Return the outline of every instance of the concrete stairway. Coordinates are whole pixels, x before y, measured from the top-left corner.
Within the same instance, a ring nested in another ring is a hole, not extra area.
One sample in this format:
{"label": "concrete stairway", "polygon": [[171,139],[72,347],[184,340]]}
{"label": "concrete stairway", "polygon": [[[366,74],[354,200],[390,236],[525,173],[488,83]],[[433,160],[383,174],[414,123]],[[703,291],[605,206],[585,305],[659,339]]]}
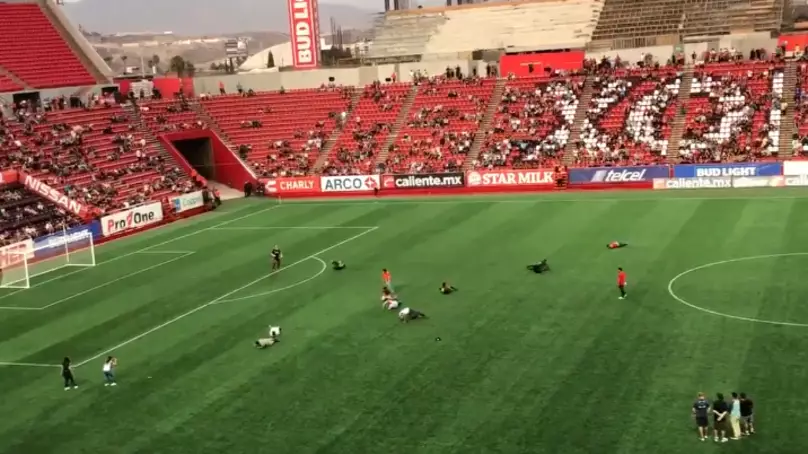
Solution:
{"label": "concrete stairway", "polygon": [[209,186],[213,189],[218,189],[222,200],[231,200],[245,197],[244,196],[244,193],[231,187],[219,182],[213,181],[209,181]]}
{"label": "concrete stairway", "polygon": [[11,72],[0,66],[0,75],[6,76],[26,90],[31,90],[32,88],[21,79]]}
{"label": "concrete stairway", "polygon": [[789,106],[782,114],[780,122],[780,132],[778,148],[778,157],[784,159],[792,158],[793,154],[791,147],[792,134],[796,131],[795,118],[795,97],[797,81],[798,77],[797,72],[797,61],[790,60],[786,63],[784,75],[782,101]]}
{"label": "concrete stairway", "polygon": [[594,89],[593,84],[594,77],[587,77],[585,81],[583,89],[579,97],[578,104],[571,128],[569,137],[566,145],[564,149],[564,156],[563,163],[568,166],[573,164],[574,158],[575,143],[581,139],[581,132],[583,125],[590,103]]}
{"label": "concrete stairway", "polygon": [[684,69],[678,97],[677,110],[673,123],[668,143],[667,153],[668,161],[673,163],[678,162],[679,152],[679,145],[685,128],[686,112],[690,97],[693,77],[693,68],[691,64],[687,64]]}
{"label": "concrete stairway", "polygon": [[475,134],[473,143],[465,160],[463,167],[464,170],[470,170],[474,161],[478,157],[483,146],[488,132],[491,131],[492,124],[497,110],[501,102],[507,79],[505,78],[498,78],[496,83],[484,115]]}
{"label": "concrete stairway", "polygon": [[[341,136],[344,130],[344,124],[339,124],[332,132],[329,138],[324,145],[313,167],[312,173],[316,174],[320,173],[327,160],[329,154]],[[346,123],[352,118],[352,113],[360,101],[363,90],[361,87],[354,87],[353,90],[350,103],[347,110]]]}
{"label": "concrete stairway", "polygon": [[378,166],[386,162],[389,152],[389,148],[395,141],[402,127],[405,123],[410,114],[410,110],[413,104],[419,88],[417,85],[413,85],[404,101],[391,130],[381,148],[379,155],[376,160],[375,165]]}

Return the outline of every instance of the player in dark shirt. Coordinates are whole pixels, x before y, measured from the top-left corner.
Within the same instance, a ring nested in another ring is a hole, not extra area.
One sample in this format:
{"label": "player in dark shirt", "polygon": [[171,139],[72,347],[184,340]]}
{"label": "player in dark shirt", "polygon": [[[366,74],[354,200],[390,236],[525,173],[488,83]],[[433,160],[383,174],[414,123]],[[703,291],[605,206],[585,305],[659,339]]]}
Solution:
{"label": "player in dark shirt", "polygon": [[750,435],[755,433],[753,417],[754,405],[753,401],[747,397],[745,393],[740,393],[741,428],[744,435]]}
{"label": "player in dark shirt", "polygon": [[614,241],[607,244],[607,248],[612,249],[616,249],[624,247],[625,247],[629,244],[617,241]]}
{"label": "player in dark shirt", "polygon": [[692,406],[692,410],[697,426],[699,437],[701,441],[705,441],[708,436],[708,415],[710,407],[710,403],[705,397],[704,393],[699,393],[696,400]]}
{"label": "player in dark shirt", "polygon": [[333,261],[332,262],[332,268],[335,270],[342,270],[346,268],[346,267],[345,263],[339,260],[335,260]]}
{"label": "player in dark shirt", "polygon": [[533,271],[534,273],[541,274],[550,271],[550,268],[547,262],[547,259],[543,259],[542,261],[536,264],[529,265],[528,264],[527,269]]}
{"label": "player in dark shirt", "polygon": [[74,389],[78,388],[73,376],[71,363],[71,359],[68,357],[64,357],[62,364],[62,371],[61,373],[64,380],[64,389],[67,390],[71,389],[71,386]]}
{"label": "player in dark shirt", "polygon": [[441,294],[447,295],[457,291],[458,290],[457,288],[452,286],[446,282],[443,282],[440,287],[439,290]]}
{"label": "player in dark shirt", "polygon": [[272,265],[272,270],[275,271],[281,269],[281,261],[283,256],[281,250],[276,244],[271,251]]}
{"label": "player in dark shirt", "polygon": [[713,403],[714,429],[714,440],[717,442],[726,442],[729,440],[726,436],[727,428],[727,424],[729,417],[729,411],[730,409],[728,405],[725,401],[722,393],[717,393],[717,398]]}

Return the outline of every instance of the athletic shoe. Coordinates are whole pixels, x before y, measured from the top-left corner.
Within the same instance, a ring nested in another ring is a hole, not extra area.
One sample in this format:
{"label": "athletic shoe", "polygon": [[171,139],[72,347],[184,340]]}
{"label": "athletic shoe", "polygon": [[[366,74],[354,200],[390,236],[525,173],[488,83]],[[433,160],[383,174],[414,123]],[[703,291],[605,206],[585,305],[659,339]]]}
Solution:
{"label": "athletic shoe", "polygon": [[725,437],[721,439],[721,443],[725,443],[729,441],[726,437]]}
{"label": "athletic shoe", "polygon": [[65,387],[64,390],[69,390],[72,388],[68,387]]}
{"label": "athletic shoe", "polygon": [[75,385],[74,384],[73,389],[77,389],[78,387],[79,386]]}
{"label": "athletic shoe", "polygon": [[111,385],[109,383],[105,383],[104,386],[107,387]]}
{"label": "athletic shoe", "polygon": [[110,386],[114,386],[118,385],[114,382],[110,384]]}

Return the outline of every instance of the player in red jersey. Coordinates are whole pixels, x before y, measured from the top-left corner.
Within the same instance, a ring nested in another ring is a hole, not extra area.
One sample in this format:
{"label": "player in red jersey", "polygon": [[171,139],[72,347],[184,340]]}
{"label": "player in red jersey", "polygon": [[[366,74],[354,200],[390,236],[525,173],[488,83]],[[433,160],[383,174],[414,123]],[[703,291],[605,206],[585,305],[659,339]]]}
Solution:
{"label": "player in red jersey", "polygon": [[388,288],[391,291],[393,291],[393,287],[391,281],[391,274],[386,268],[382,270],[382,278],[384,286]]}
{"label": "player in red jersey", "polygon": [[614,241],[607,244],[607,248],[611,249],[615,249],[620,248],[627,246],[627,243],[623,243],[618,241]]}
{"label": "player in red jersey", "polygon": [[627,284],[626,279],[626,274],[621,267],[618,267],[617,284],[618,288],[620,291],[621,295],[619,299],[626,299],[627,295],[625,288]]}

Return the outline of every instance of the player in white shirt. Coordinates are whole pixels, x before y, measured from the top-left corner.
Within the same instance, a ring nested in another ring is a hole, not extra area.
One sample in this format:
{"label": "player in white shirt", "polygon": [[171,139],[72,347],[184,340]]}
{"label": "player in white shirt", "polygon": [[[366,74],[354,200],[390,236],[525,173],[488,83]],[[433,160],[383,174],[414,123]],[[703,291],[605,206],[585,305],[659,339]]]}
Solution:
{"label": "player in white shirt", "polygon": [[389,287],[384,287],[382,293],[381,297],[382,305],[383,309],[389,310],[393,310],[397,309],[400,305],[399,301],[398,301],[396,296],[387,288]]}
{"label": "player in white shirt", "polygon": [[274,326],[270,325],[268,331],[268,338],[263,338],[257,339],[254,344],[256,348],[264,349],[273,345],[278,342],[281,332],[281,328],[278,326]]}
{"label": "player in white shirt", "polygon": [[104,363],[102,370],[105,378],[105,382],[104,386],[116,386],[115,378],[114,374],[114,370],[117,365],[117,360],[114,356],[109,356]]}
{"label": "player in white shirt", "polygon": [[409,307],[405,307],[399,311],[398,316],[401,322],[406,323],[410,321],[415,320],[421,318],[427,318],[426,314],[410,308]]}

